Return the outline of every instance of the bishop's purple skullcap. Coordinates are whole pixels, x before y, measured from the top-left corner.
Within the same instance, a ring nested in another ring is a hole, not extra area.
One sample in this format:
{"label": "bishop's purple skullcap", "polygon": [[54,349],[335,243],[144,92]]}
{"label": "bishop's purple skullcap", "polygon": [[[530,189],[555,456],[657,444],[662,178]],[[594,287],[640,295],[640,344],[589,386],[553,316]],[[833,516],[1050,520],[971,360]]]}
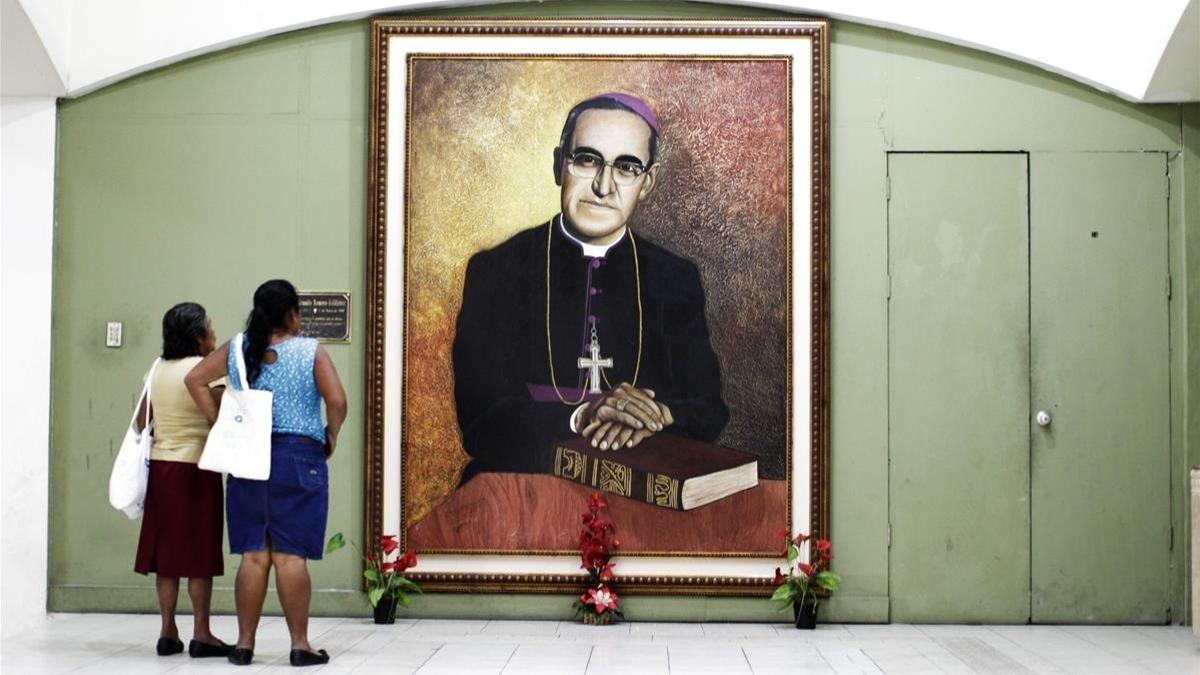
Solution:
{"label": "bishop's purple skullcap", "polygon": [[640,117],[652,128],[656,135],[661,135],[657,119],[653,111],[645,102],[638,98],[631,95],[617,92],[610,92],[591,97],[583,102],[584,103],[601,99],[608,99],[616,101],[628,107]]}

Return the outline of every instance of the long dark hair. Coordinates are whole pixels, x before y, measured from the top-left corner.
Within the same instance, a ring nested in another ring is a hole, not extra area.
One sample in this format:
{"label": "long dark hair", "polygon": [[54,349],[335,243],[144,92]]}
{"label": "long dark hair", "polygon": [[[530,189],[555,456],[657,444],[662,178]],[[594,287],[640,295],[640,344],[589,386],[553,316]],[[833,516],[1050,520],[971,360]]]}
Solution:
{"label": "long dark hair", "polygon": [[263,360],[269,341],[272,330],[285,328],[289,314],[299,309],[299,299],[295,287],[286,280],[277,279],[268,281],[259,286],[254,295],[252,309],[247,320],[243,347],[247,373],[247,382],[253,383],[260,373]]}
{"label": "long dark hair", "polygon": [[199,304],[192,302],[182,302],[170,308],[164,315],[162,321],[162,359],[171,360],[194,356],[202,356],[201,344],[208,334],[208,319],[205,309]]}

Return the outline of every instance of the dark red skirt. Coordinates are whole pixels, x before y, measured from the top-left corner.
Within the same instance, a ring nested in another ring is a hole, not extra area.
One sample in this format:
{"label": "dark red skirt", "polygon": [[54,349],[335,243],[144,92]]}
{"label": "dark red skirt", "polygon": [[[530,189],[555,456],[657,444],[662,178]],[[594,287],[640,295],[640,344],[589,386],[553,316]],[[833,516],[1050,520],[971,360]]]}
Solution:
{"label": "dark red skirt", "polygon": [[174,577],[203,578],[223,575],[223,492],[220,474],[202,470],[194,463],[152,460],[150,466],[147,495],[134,569],[138,573]]}

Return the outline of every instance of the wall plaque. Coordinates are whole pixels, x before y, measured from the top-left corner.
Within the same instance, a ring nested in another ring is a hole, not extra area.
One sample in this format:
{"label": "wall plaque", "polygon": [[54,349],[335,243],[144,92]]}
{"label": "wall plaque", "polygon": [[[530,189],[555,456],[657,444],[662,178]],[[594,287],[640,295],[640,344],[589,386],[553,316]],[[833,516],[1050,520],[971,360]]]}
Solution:
{"label": "wall plaque", "polygon": [[341,343],[351,343],[351,293],[347,291],[299,291],[301,322],[301,335],[305,337],[316,337],[320,342]]}

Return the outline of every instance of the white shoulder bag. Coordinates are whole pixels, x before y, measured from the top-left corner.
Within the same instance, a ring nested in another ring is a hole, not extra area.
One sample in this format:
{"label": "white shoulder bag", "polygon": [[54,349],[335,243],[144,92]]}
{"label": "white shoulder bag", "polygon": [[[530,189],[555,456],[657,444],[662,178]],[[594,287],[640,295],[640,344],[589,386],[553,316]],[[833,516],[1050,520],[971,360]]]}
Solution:
{"label": "white shoulder bag", "polygon": [[[150,403],[151,383],[160,359],[156,359],[150,369],[112,469],[109,486],[109,501],[113,507],[124,512],[131,520],[142,516],[146,496],[153,439],[150,420]],[[144,401],[146,406],[143,428],[140,433],[136,431],[137,414]]]}
{"label": "white shoulder bag", "polygon": [[238,333],[228,347],[235,352],[237,375],[242,389],[227,388],[222,397],[217,421],[210,431],[198,467],[209,471],[229,473],[241,479],[268,480],[270,473],[273,392],[249,389],[243,352],[243,334]]}

